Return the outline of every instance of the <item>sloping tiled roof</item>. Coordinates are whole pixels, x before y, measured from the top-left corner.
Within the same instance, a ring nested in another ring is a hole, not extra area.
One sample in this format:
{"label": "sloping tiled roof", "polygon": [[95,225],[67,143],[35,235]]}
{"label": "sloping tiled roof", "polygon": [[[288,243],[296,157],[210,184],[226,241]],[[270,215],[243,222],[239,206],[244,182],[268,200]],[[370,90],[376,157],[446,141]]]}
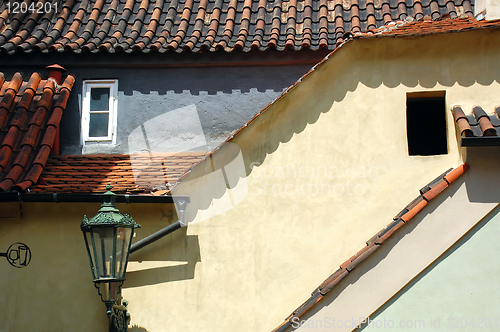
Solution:
{"label": "sloping tiled roof", "polygon": [[444,33],[490,28],[500,28],[500,20],[477,20],[472,17],[465,17],[453,19],[448,15],[444,15],[436,21],[434,21],[429,18],[425,18],[422,20],[408,20],[404,21],[400,20],[391,22],[380,28],[370,30],[365,33],[355,33],[353,37],[383,37],[387,36],[394,37],[406,37],[411,36]]}
{"label": "sloping tiled roof", "polygon": [[380,27],[392,21],[403,20],[409,17],[419,20],[426,16],[435,20],[448,13],[451,18],[473,15],[473,0],[254,0],[141,0],[70,0],[53,2],[47,13],[14,13],[14,8],[10,1],[4,1],[0,8],[0,51],[6,53],[17,53],[37,51],[46,52],[79,52],[83,51],[98,52],[143,52],[158,51],[191,52],[223,50],[227,52],[238,50],[269,50],[334,49],[346,32],[363,32]]}
{"label": "sloping tiled roof", "polygon": [[49,159],[44,168],[38,184],[29,188],[30,193],[90,193],[105,192],[107,183],[113,184],[113,193],[148,194],[154,193],[156,195],[167,193],[176,183],[179,177],[199,162],[206,156],[208,152],[181,152],[183,153],[125,154],[113,154],[65,156],[56,156]]}
{"label": "sloping tiled roof", "polygon": [[[369,33],[361,33],[354,35],[345,35],[346,39],[343,42],[344,44],[358,38],[372,38],[381,36],[386,37],[392,37],[396,36],[401,37],[419,35],[430,35],[440,33],[462,32],[470,30],[493,29],[500,28],[500,20],[477,20],[474,18],[458,18],[452,19],[448,17],[442,17],[436,21],[425,19],[418,21],[413,21],[409,20],[405,21],[392,22],[385,26],[377,30],[370,31]],[[303,80],[313,73],[333,56],[337,52],[341,51],[341,46],[332,51],[328,55],[315,65],[305,74],[298,79],[295,83],[284,90],[282,94],[259,111],[249,120],[243,126],[236,130],[223,142],[210,153],[211,155],[221,149],[224,144],[231,141],[244,130],[249,126],[261,115],[267,111],[280,99],[285,97],[289,93],[297,86],[302,84]],[[180,181],[189,175],[189,171],[181,176]]]}
{"label": "sloping tiled roof", "polygon": [[28,81],[24,81],[21,73],[16,73],[9,81],[4,79],[4,75],[0,72],[0,192],[14,189],[22,191],[37,182],[39,177],[53,147],[59,124],[75,79],[69,74],[60,86],[52,79],[42,79],[39,73],[34,72]]}
{"label": "sloping tiled roof", "polygon": [[488,115],[481,106],[477,106],[473,107],[472,113],[466,116],[461,106],[456,104],[452,109],[452,111],[456,125],[461,137],[461,142],[462,146],[500,145],[500,106],[495,107],[494,114]]}
{"label": "sloping tiled roof", "polygon": [[407,223],[433,199],[443,191],[453,182],[465,172],[468,168],[467,164],[463,164],[454,169],[450,169],[438,177],[420,190],[420,195],[415,199],[393,218],[393,221],[390,223],[366,242],[366,246],[364,247],[341,265],[337,270],[318,286],[311,294],[310,298],[289,315],[281,325],[272,331],[274,332],[283,332],[292,325],[292,319],[301,317],[313,307],[314,305],[322,300],[326,294],[339,284],[352,271],[362,262],[374,252],[389,238],[399,229]]}

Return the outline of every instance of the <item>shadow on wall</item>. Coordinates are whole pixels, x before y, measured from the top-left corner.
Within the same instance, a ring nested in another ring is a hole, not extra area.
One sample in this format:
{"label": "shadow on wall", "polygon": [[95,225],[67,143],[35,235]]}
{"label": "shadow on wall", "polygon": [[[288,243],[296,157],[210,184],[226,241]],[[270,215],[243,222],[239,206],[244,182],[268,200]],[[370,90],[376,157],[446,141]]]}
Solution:
{"label": "shadow on wall", "polygon": [[184,227],[131,254],[127,271],[127,279],[123,287],[130,288],[152,285],[181,280],[194,279],[195,264],[201,262],[200,255],[200,249],[197,235],[187,235],[187,228]]}
{"label": "shadow on wall", "polygon": [[[311,324],[315,324],[314,319],[320,320],[323,318],[320,314],[316,316],[321,310],[331,305],[347,289],[358,282],[358,280],[362,277],[369,271],[377,267],[391,252],[398,243],[415,229],[423,219],[433,214],[438,207],[446,200],[453,197],[466,180],[465,177],[455,181],[445,191],[435,198],[421,211],[387,240],[374,252],[357,266],[342,280],[331,290],[323,297],[321,301],[299,318],[292,321],[292,325],[285,331],[301,331],[309,329],[316,330],[309,325],[309,318]],[[381,279],[376,282],[382,287],[386,281]],[[352,317],[359,323],[365,317]],[[398,274],[398,271],[387,271],[386,273]],[[367,298],[374,295],[366,294]],[[303,327],[299,326],[303,321]],[[370,317],[371,320],[375,317]],[[353,329],[357,331],[360,329]]]}
{"label": "shadow on wall", "polygon": [[[263,164],[266,156],[275,152],[281,144],[289,142],[293,136],[302,133],[308,125],[315,124],[323,113],[334,112],[339,108],[338,119],[334,124],[340,127],[353,125],[360,121],[366,121],[362,115],[371,115],[383,106],[376,102],[390,102],[390,98],[357,102],[371,105],[347,114],[341,103],[349,92],[353,92],[363,85],[371,89],[376,89],[382,86],[393,88],[403,86],[411,89],[420,86],[424,89],[433,89],[437,84],[450,88],[454,86],[470,87],[475,84],[490,85],[495,82],[499,83],[500,64],[494,60],[494,48],[482,48],[477,41],[471,43],[477,46],[464,47],[464,41],[471,41],[478,36],[462,33],[445,36],[432,36],[411,40],[411,44],[407,44],[408,40],[388,38],[364,39],[350,42],[319,66],[291,90],[284,94],[254,119],[252,123],[230,141],[240,147],[245,171],[235,169],[233,174],[222,166],[232,163],[235,153],[224,144],[220,150],[215,151],[210,159],[200,165],[187,177],[185,183],[173,190],[174,194],[191,195],[191,201],[187,214],[187,221],[193,221],[198,211],[207,209],[213,205],[215,200],[224,200],[234,206],[230,194],[237,184],[247,188],[244,178],[252,172],[252,168]],[[344,140],[361,142],[360,135],[365,133],[353,132]],[[381,143],[380,150],[381,156],[388,144]],[[500,40],[499,33],[488,37],[494,40]],[[341,153],[344,151],[324,151],[324,153]],[[477,196],[478,200],[491,199]],[[472,190],[478,196],[479,190]],[[471,73],[482,73],[475,76]],[[374,128],[373,133],[379,135]],[[358,146],[364,148],[362,142]],[[215,174],[220,170],[221,175]]]}
{"label": "shadow on wall", "polygon": [[80,123],[81,110],[82,82],[86,79],[118,78],[119,102],[117,144],[112,153],[126,153],[126,138],[131,130],[140,126],[143,122],[176,109],[196,104],[204,130],[208,137],[223,136],[238,128],[260,109],[269,103],[301,76],[310,69],[311,65],[303,65],[268,67],[231,67],[150,69],[146,68],[134,69],[88,69],[68,68],[77,78],[68,102],[67,110],[63,116],[61,124],[61,134],[63,138],[63,152],[72,154],[81,144],[79,135],[75,135],[75,125]]}
{"label": "shadow on wall", "polygon": [[[133,96],[135,91],[144,94],[155,92],[161,96],[171,91],[179,95],[187,92],[192,96],[205,95],[232,94],[235,90],[244,93],[252,91],[264,92],[268,91],[281,92],[310,68],[310,64],[305,65],[279,66],[272,67],[266,66],[242,67],[244,66],[226,67],[186,68],[148,69],[144,68],[136,69],[120,69],[120,76],[131,77],[135,79],[124,79],[120,81],[120,91],[127,96]],[[116,69],[100,70],[93,73],[86,69],[80,77],[87,77],[91,75],[98,77],[116,77]]]}
{"label": "shadow on wall", "polygon": [[470,173],[465,175],[469,178],[468,179],[466,187],[470,202],[492,203],[496,203],[500,202],[500,188],[497,182],[491,179],[495,179],[498,172],[498,165],[500,165],[500,147],[492,146],[487,147],[467,147],[466,162],[470,167]]}

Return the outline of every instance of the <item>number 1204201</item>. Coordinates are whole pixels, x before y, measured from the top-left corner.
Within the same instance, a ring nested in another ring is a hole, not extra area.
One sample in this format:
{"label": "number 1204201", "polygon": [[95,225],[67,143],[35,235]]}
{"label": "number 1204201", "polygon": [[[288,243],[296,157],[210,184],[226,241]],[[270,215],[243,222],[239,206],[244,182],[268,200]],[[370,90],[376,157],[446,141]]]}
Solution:
{"label": "number 1204201", "polygon": [[57,9],[58,3],[42,2],[33,2],[29,4],[25,2],[15,2],[7,1],[6,6],[8,13],[16,14],[19,13],[33,13],[44,14],[49,12],[53,10],[57,13]]}

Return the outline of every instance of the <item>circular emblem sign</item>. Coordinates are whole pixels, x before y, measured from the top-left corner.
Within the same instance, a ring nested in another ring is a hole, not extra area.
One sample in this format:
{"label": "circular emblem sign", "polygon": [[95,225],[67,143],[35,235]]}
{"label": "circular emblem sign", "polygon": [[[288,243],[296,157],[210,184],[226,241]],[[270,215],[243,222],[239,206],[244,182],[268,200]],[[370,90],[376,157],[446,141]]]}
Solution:
{"label": "circular emblem sign", "polygon": [[26,267],[30,263],[31,259],[31,250],[26,244],[22,243],[13,243],[8,249],[6,255],[8,261],[13,267],[21,268]]}

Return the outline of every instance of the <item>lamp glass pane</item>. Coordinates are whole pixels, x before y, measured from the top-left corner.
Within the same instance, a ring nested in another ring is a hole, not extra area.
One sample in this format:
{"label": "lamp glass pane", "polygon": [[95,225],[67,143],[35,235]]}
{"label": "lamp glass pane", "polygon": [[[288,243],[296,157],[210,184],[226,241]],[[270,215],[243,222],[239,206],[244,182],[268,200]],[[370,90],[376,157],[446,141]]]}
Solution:
{"label": "lamp glass pane", "polygon": [[112,270],[113,253],[114,235],[115,227],[104,227],[102,228],[98,228],[93,230],[96,249],[96,263],[99,268],[100,277],[113,277]]}
{"label": "lamp glass pane", "polygon": [[132,229],[130,228],[119,227],[117,230],[117,239],[116,243],[117,247],[116,262],[117,265],[116,270],[116,278],[124,278],[125,275],[127,262],[126,262],[129,249],[129,246],[131,238]]}
{"label": "lamp glass pane", "polygon": [[84,234],[86,243],[89,253],[91,261],[91,266],[94,280],[98,278],[98,273],[96,267],[95,255],[94,246],[92,238],[91,233],[90,231],[85,231]]}

